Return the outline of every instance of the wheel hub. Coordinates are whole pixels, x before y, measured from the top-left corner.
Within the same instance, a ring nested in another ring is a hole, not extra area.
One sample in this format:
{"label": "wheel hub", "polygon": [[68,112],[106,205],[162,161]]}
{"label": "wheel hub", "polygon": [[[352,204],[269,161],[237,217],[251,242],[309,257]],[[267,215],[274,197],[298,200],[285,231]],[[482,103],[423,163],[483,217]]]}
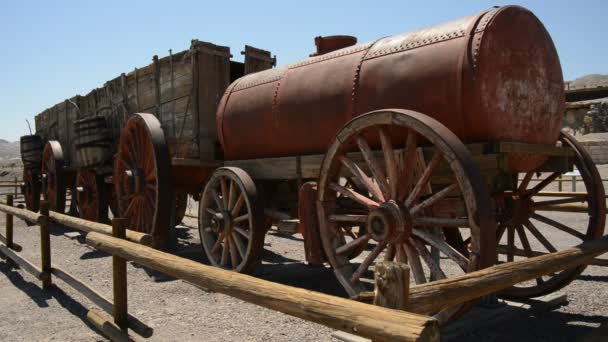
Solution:
{"label": "wheel hub", "polygon": [[128,187],[130,193],[140,193],[144,191],[144,182],[145,180],[143,175],[143,171],[137,168],[136,169],[132,169],[125,171],[128,178]]}
{"label": "wheel hub", "polygon": [[510,226],[517,226],[521,225],[527,221],[534,213],[533,205],[534,201],[528,196],[518,196],[512,196],[512,210],[511,217],[507,220],[506,224]]}
{"label": "wheel hub", "polygon": [[395,201],[391,200],[384,203],[379,207],[370,212],[367,219],[366,226],[367,231],[375,241],[382,242],[389,242],[404,241],[410,236],[412,228],[412,219],[407,209],[400,207]]}

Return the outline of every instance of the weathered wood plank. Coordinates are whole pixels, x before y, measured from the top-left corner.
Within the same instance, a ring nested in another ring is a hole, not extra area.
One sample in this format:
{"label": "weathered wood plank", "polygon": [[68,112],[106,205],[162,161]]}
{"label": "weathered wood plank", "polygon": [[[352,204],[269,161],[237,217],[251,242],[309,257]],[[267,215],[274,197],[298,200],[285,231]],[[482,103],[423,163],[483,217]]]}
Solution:
{"label": "weathered wood plank", "polygon": [[[608,251],[608,236],[598,240],[587,241],[577,246],[561,251],[498,265],[463,275],[425,284],[411,286],[409,302],[406,310],[419,313],[435,312],[439,310],[475,299],[488,294],[495,293],[521,282],[535,279],[541,276],[589,263],[596,257]],[[364,292],[357,299],[366,302],[371,302],[374,297],[374,292]]]}
{"label": "weathered wood plank", "polygon": [[158,271],[190,282],[220,293],[224,293],[248,302],[347,332],[354,332],[362,336],[380,340],[426,341],[439,339],[437,321],[432,318],[402,311],[383,308],[315,292],[275,283],[249,276],[212,267],[136,244],[97,233],[90,233],[87,237],[87,243],[96,248],[135,262]]}

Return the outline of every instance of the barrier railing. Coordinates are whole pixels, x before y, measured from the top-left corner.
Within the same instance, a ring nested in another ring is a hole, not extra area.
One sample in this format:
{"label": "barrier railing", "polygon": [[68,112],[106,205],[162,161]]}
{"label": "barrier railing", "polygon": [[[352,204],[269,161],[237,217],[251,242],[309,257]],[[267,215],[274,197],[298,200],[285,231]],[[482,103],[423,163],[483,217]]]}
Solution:
{"label": "barrier railing", "polygon": [[[0,255],[10,259],[41,281],[44,290],[52,286],[52,276],[57,277],[89,299],[103,310],[90,309],[87,314],[88,320],[113,341],[129,340],[128,329],[144,337],[149,337],[154,332],[151,328],[128,313],[126,261],[131,261],[168,275],[251,303],[333,328],[369,338],[375,341],[397,340],[402,341],[439,341],[438,321],[431,317],[423,315],[448,307],[473,300],[487,294],[494,293],[520,282],[592,262],[593,258],[608,251],[608,237],[598,240],[585,242],[576,247],[523,260],[498,265],[461,276],[410,287],[408,265],[394,263],[382,264],[376,268],[376,291],[362,294],[356,301],[293,287],[209,266],[148,247],[131,241],[123,219],[116,218],[112,220],[111,232],[103,225],[74,218],[66,219],[62,215],[48,211],[48,202],[42,200],[40,214],[10,206],[12,199],[9,195],[6,204],[0,204],[0,211],[6,213],[6,236],[1,236]],[[107,299],[78,279],[51,263],[49,224],[53,220],[88,233],[85,240],[90,246],[113,255],[113,302]],[[13,216],[34,222],[40,226],[41,246],[40,266],[35,265],[18,254],[13,239]],[[387,276],[382,273],[396,272],[396,276]],[[378,305],[365,304],[370,301]]]}

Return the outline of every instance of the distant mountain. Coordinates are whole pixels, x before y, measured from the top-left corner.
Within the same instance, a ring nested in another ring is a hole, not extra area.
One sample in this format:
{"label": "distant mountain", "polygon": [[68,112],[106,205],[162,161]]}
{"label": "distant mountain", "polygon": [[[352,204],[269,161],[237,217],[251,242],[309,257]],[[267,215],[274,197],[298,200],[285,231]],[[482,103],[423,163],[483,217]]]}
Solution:
{"label": "distant mountain", "polygon": [[20,146],[19,142],[10,142],[4,139],[0,139],[0,159],[4,160],[16,158],[20,158]]}
{"label": "distant mountain", "polygon": [[604,87],[608,87],[608,75],[595,74],[591,74],[576,79],[572,81],[567,82],[568,84],[565,89],[576,89],[589,88]]}

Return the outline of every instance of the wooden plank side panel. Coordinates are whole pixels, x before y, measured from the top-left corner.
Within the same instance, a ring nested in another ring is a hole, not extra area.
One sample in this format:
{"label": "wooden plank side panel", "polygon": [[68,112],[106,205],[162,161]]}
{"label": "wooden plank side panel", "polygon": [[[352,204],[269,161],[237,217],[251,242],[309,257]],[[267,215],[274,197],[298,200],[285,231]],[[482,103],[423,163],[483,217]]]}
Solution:
{"label": "wooden plank side panel", "polygon": [[222,96],[230,82],[230,48],[193,40],[192,44],[197,54],[197,64],[198,70],[194,71],[198,78],[198,84],[193,87],[197,91],[197,95],[194,101],[197,103],[198,126],[199,156],[201,160],[214,160],[217,158],[216,153],[216,148],[218,145],[218,138],[216,130],[216,112],[218,104]]}
{"label": "wooden plank side panel", "polygon": [[257,72],[269,69],[276,65],[276,58],[272,58],[270,51],[265,50],[246,45],[245,50],[241,53],[245,56],[244,61],[244,75]]}

